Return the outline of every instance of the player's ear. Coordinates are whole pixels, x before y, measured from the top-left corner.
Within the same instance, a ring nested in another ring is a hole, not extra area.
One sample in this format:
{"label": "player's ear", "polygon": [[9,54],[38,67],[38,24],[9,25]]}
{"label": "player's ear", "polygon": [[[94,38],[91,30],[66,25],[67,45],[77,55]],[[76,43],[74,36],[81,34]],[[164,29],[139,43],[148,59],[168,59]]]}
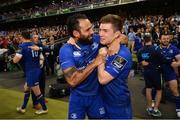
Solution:
{"label": "player's ear", "polygon": [[116,39],[120,36],[121,32],[120,31],[116,31],[115,34],[115,39]]}
{"label": "player's ear", "polygon": [[79,31],[75,30],[74,29],[73,34],[75,38],[79,38],[80,36],[80,35]]}

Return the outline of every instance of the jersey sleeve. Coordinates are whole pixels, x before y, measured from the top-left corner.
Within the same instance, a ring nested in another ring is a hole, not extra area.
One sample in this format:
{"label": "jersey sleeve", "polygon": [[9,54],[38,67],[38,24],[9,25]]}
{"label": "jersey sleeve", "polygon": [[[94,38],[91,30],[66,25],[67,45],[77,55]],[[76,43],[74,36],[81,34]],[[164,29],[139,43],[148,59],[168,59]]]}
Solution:
{"label": "jersey sleeve", "polygon": [[173,52],[175,57],[180,55],[179,49],[178,48],[174,46],[173,48]]}
{"label": "jersey sleeve", "polygon": [[69,47],[62,47],[60,50],[59,54],[59,58],[60,64],[63,70],[69,68],[70,67],[74,67],[75,65],[73,54],[73,52],[71,48]]}
{"label": "jersey sleeve", "polygon": [[127,68],[126,67],[128,63],[128,62],[127,58],[123,57],[119,55],[116,55],[113,57],[114,58],[108,61],[106,61],[105,71],[106,71],[115,78],[116,77],[121,73],[122,73],[123,70]]}
{"label": "jersey sleeve", "polygon": [[161,65],[162,64],[169,64],[173,61],[170,59],[169,60],[167,59],[166,58],[163,54],[162,51],[163,50],[158,47],[156,47],[154,52],[155,56]]}

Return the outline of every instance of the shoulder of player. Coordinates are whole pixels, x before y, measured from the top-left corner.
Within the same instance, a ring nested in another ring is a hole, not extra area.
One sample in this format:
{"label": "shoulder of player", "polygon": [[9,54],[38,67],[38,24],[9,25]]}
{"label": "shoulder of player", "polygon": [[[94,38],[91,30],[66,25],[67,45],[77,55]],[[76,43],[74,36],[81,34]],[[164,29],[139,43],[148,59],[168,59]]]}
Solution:
{"label": "shoulder of player", "polygon": [[159,46],[156,46],[152,45],[151,48],[152,51],[157,51],[161,50]]}
{"label": "shoulder of player", "polygon": [[119,55],[123,54],[121,55],[131,55],[131,53],[129,49],[130,48],[128,48],[125,46],[121,45],[120,48],[119,52],[118,53]]}
{"label": "shoulder of player", "polygon": [[119,54],[114,55],[114,57],[120,57],[126,59],[130,59],[128,60],[132,59],[132,55],[130,51],[127,47],[123,46],[125,47],[121,47],[118,53]]}
{"label": "shoulder of player", "polygon": [[60,49],[59,53],[64,54],[68,54],[73,51],[73,45],[72,45],[68,43],[67,43],[63,45]]}
{"label": "shoulder of player", "polygon": [[26,43],[22,42],[24,43],[19,44],[18,47],[19,49],[23,49],[26,45]]}
{"label": "shoulder of player", "polygon": [[68,43],[66,43],[60,48],[63,49],[68,49],[72,48],[73,45]]}
{"label": "shoulder of player", "polygon": [[179,49],[177,47],[171,44],[169,48],[172,49]]}

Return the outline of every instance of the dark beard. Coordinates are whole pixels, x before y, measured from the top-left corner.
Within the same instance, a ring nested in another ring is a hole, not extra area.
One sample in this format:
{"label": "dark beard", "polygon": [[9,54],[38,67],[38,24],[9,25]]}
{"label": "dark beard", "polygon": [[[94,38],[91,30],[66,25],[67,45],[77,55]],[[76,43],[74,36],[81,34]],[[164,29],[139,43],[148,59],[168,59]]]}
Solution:
{"label": "dark beard", "polygon": [[83,38],[79,38],[78,41],[80,44],[89,45],[90,45],[94,42],[92,41],[94,40],[90,39],[85,38],[87,39]]}
{"label": "dark beard", "polygon": [[170,44],[166,44],[162,43],[162,46],[166,47]]}

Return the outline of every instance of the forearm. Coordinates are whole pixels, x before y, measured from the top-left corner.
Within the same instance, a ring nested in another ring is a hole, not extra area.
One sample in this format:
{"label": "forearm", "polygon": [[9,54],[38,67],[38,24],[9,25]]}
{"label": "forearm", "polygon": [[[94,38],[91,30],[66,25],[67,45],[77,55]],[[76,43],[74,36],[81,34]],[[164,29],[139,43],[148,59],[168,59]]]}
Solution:
{"label": "forearm", "polygon": [[98,79],[101,85],[102,84],[106,84],[105,80],[104,82],[105,78],[104,80],[105,75],[104,71],[105,73],[105,63],[103,63],[99,65],[98,68]]}
{"label": "forearm", "polygon": [[174,67],[176,68],[173,68],[177,76],[179,76],[179,72],[178,67]]}
{"label": "forearm", "polygon": [[[66,79],[69,84],[73,87],[77,86],[79,84],[85,80],[97,66],[93,61],[92,63],[88,65],[85,69],[81,70],[78,70],[71,75],[71,77],[67,78],[69,77],[65,77],[68,79]],[[66,74],[65,76],[67,76]]]}

